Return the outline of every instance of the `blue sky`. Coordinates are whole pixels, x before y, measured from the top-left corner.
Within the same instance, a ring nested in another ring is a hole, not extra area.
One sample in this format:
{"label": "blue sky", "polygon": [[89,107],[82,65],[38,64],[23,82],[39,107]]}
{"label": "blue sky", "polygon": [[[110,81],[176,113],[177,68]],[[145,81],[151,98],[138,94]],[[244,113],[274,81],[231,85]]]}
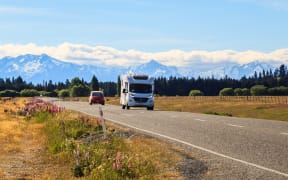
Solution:
{"label": "blue sky", "polygon": [[200,68],[200,66],[209,68],[217,66],[223,66],[232,63],[243,64],[256,61],[288,63],[288,0],[159,0],[51,0],[47,1],[35,0],[0,0],[0,58],[7,56],[17,56],[21,54],[40,54],[45,53],[61,60],[82,64],[99,64],[129,66],[147,62],[154,59],[163,64],[174,66],[187,70]]}
{"label": "blue sky", "polygon": [[187,51],[196,50],[204,50],[211,51],[229,49],[239,51],[253,50],[267,52],[287,47],[288,39],[288,0],[182,0],[178,1],[166,0],[51,0],[47,1],[33,0],[1,0],[0,7],[0,44],[22,44],[33,43],[43,46],[54,46],[65,42],[79,44],[84,44],[92,46],[107,46],[122,50],[134,49],[149,52],[165,51],[175,49]]}

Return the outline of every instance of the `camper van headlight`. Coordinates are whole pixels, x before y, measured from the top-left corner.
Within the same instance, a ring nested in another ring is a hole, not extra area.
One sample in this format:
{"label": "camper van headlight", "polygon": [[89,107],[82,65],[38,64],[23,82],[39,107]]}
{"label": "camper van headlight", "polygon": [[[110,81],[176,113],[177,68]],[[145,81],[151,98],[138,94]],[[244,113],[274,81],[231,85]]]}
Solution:
{"label": "camper van headlight", "polygon": [[134,97],[136,96],[133,94],[129,94],[129,96],[133,98]]}
{"label": "camper van headlight", "polygon": [[150,96],[146,97],[150,99],[154,97],[151,95]]}

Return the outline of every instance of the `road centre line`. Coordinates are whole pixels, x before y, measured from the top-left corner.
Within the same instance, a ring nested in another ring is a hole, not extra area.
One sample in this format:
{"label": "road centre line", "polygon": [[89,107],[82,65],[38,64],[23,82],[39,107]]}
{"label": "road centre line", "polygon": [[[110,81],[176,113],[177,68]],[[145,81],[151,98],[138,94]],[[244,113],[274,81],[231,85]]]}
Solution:
{"label": "road centre line", "polygon": [[197,121],[205,122],[207,120],[199,119],[193,119]]}
{"label": "road centre line", "polygon": [[[288,174],[272,169],[259,165],[249,162],[226,155],[210,150],[193,144],[187,142],[171,137],[164,135],[151,131],[139,128],[136,127],[128,124],[110,119],[106,119],[117,124],[121,125],[147,133],[153,135],[160,137],[177,142],[195,148],[212,154],[241,163],[246,165],[255,167],[259,169],[263,170],[280,175],[286,177],[288,177]],[[95,116],[95,114],[85,113],[87,112],[81,112],[83,113],[91,116]]]}
{"label": "road centre line", "polygon": [[288,137],[288,133],[284,132],[279,134],[283,135],[287,135]]}
{"label": "road centre line", "polygon": [[244,126],[232,124],[226,124],[229,126],[236,127],[243,128]]}

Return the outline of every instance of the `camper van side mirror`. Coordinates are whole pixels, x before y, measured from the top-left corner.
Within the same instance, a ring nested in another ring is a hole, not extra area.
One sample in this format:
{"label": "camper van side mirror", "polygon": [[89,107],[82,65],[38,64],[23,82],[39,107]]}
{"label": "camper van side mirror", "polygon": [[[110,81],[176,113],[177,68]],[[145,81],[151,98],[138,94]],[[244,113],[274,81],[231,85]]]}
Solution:
{"label": "camper van side mirror", "polygon": [[128,93],[127,89],[123,89],[122,93]]}

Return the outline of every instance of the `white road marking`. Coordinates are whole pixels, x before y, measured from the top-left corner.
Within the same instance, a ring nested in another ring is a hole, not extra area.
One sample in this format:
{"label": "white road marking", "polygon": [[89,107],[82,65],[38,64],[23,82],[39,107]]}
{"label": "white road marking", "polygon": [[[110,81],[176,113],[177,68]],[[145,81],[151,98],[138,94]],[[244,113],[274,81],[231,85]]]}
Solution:
{"label": "white road marking", "polygon": [[232,124],[226,124],[233,127],[236,127],[243,128],[244,126]]}
{"label": "white road marking", "polygon": [[284,132],[285,133],[279,133],[282,135],[287,135],[288,137],[288,133]]}
{"label": "white road marking", "polygon": [[[235,158],[234,158],[230,156],[219,153],[202,147],[186,142],[175,138],[164,135],[158,133],[143,129],[139,128],[133,126],[122,122],[116,121],[112,119],[106,119],[108,120],[117,124],[118,124],[131,128],[144,132],[149,134],[158,136],[163,138],[181,143],[194,148],[210,153],[221,157],[239,162],[243,164],[255,167],[259,169],[263,170],[280,175],[285,176],[283,177],[288,177],[288,174],[272,169],[259,165],[249,162]],[[95,116],[95,114],[85,113],[87,112],[81,112],[88,115]]]}
{"label": "white road marking", "polygon": [[130,116],[130,117],[134,115],[130,114],[123,114],[125,113],[121,114],[125,116]]}
{"label": "white road marking", "polygon": [[204,122],[207,120],[200,119],[196,118],[198,119],[194,119],[192,120]]}

